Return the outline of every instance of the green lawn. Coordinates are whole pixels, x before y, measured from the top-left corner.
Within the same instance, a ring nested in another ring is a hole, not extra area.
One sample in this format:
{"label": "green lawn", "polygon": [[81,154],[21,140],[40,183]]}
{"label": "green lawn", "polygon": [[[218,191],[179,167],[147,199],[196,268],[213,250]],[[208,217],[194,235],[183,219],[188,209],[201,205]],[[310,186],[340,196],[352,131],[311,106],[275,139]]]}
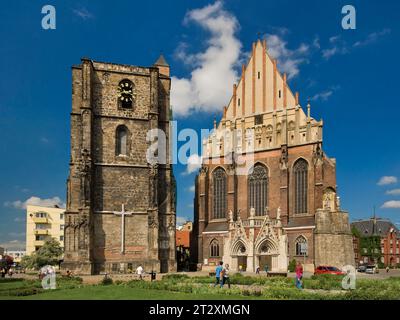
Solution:
{"label": "green lawn", "polygon": [[41,286],[41,282],[37,280],[7,279],[0,279],[0,300],[82,300],[86,299],[97,300],[203,300],[207,299],[218,300],[242,299],[295,300],[309,299],[316,300],[322,299],[365,300],[387,299],[400,300],[400,278],[390,278],[383,280],[371,280],[361,279],[357,281],[357,286],[355,290],[342,290],[341,285],[342,277],[334,276],[319,276],[304,280],[305,290],[295,288],[293,279],[280,277],[274,278],[249,277],[238,274],[231,277],[232,288],[214,288],[212,284],[214,278],[206,277],[189,277],[185,275],[173,275],[165,276],[162,280],[152,282],[133,280],[126,282],[116,281],[111,284],[101,283],[94,285],[82,284],[82,279],[61,277],[57,278],[57,290],[44,290]]}
{"label": "green lawn", "polygon": [[159,290],[135,288],[113,285],[107,286],[84,286],[80,288],[53,290],[49,290],[42,293],[28,296],[0,296],[0,299],[19,300],[204,300],[208,299],[213,300],[239,299],[244,300],[257,298],[261,299],[263,297],[245,297],[241,295],[222,295],[217,293],[215,294],[197,294],[174,292],[163,290]]}

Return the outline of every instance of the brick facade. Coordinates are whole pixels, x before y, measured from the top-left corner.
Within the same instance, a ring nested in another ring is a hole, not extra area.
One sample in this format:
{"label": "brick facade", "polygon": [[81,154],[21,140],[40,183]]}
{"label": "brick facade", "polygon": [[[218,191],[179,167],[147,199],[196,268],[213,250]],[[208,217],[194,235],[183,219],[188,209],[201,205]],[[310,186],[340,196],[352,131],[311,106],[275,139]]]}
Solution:
{"label": "brick facade", "polygon": [[[322,134],[323,122],[315,120],[310,114],[310,104],[305,114],[299,103],[298,94],[293,95],[286,82],[286,76],[280,74],[276,67],[276,62],[271,59],[267,52],[267,44],[259,41],[253,45],[253,51],[247,65],[242,67],[242,76],[238,84],[233,86],[233,94],[220,122],[214,125],[215,130],[203,143],[203,164],[196,181],[194,238],[195,246],[192,250],[197,256],[197,262],[205,267],[213,266],[218,260],[231,261],[233,270],[238,270],[239,263],[244,264],[253,272],[257,266],[268,264],[269,270],[287,270],[288,261],[292,259],[300,260],[310,269],[321,263],[342,266],[354,263],[352,240],[348,218],[348,214],[340,209],[340,201],[336,194],[336,161],[325,154],[322,148]],[[255,165],[261,165],[267,171],[268,190],[256,197],[267,196],[267,205],[261,217],[253,214],[250,205],[249,177]],[[213,174],[218,168],[222,168],[226,177],[226,212],[224,217],[216,219],[214,215],[214,179]],[[295,167],[301,160],[307,167],[306,178],[302,188],[306,188],[306,212],[296,212],[296,183]],[[303,239],[306,241],[307,253],[300,255],[296,253],[296,243]],[[210,256],[210,245],[213,240],[220,245],[220,254],[216,257]],[[240,252],[235,252],[237,245],[243,245]],[[335,247],[328,246],[330,241],[334,241]],[[260,238],[259,233],[268,235]],[[255,71],[259,76],[254,77]]]}

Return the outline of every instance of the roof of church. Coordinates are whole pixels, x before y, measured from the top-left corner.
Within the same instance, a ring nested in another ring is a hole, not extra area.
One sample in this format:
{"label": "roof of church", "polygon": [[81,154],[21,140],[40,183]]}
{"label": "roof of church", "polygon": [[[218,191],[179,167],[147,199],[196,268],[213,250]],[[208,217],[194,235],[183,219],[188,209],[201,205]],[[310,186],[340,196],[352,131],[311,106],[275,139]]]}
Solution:
{"label": "roof of church", "polygon": [[370,218],[370,219],[361,220],[352,222],[351,226],[356,228],[361,234],[363,236],[370,236],[374,235],[385,236],[391,231],[392,227],[397,234],[397,237],[400,237],[400,233],[396,226],[389,220],[385,219],[377,218],[376,219],[374,224],[374,218]]}
{"label": "roof of church", "polygon": [[277,64],[277,60],[271,57],[268,52],[266,40],[257,40],[252,47],[252,52],[247,64],[242,65],[242,73],[238,83],[233,85],[233,92],[226,110],[226,119],[234,119],[248,116],[256,114],[265,113],[293,108],[299,105],[298,96],[292,92],[287,83],[287,77],[286,73],[281,74],[278,69]]}
{"label": "roof of church", "polygon": [[169,66],[169,65],[165,59],[162,53],[157,60],[154,64],[154,65],[159,66]]}
{"label": "roof of church", "polygon": [[210,222],[205,229],[204,232],[208,232],[223,231],[227,231],[228,229],[228,223],[226,222]]}

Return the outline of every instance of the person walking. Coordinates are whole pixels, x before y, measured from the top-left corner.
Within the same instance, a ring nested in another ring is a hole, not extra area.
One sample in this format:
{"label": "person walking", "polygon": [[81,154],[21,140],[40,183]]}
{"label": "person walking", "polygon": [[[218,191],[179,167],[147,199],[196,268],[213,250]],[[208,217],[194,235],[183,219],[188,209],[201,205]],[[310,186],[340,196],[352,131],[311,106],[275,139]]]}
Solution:
{"label": "person walking", "polygon": [[260,274],[260,266],[257,266],[256,269],[256,274]]}
{"label": "person walking", "polygon": [[388,265],[386,268],[386,272],[389,273],[389,269],[390,269]]}
{"label": "person walking", "polygon": [[302,279],[303,277],[303,268],[300,262],[297,262],[296,269],[295,268],[296,278],[296,287],[299,289],[303,289]]}
{"label": "person walking", "polygon": [[143,274],[144,270],[142,266],[140,265],[139,265],[136,270],[136,272],[139,276],[139,279],[142,280],[143,280]]}
{"label": "person walking", "polygon": [[221,289],[225,284],[226,282],[228,285],[229,290],[230,288],[230,280],[229,276],[230,272],[229,264],[226,264],[223,270],[223,278],[221,284]]}
{"label": "person walking", "polygon": [[223,263],[224,262],[220,261],[218,266],[217,266],[215,270],[216,274],[215,273],[216,281],[214,285],[215,288],[216,286],[221,284],[221,274],[223,270]]}

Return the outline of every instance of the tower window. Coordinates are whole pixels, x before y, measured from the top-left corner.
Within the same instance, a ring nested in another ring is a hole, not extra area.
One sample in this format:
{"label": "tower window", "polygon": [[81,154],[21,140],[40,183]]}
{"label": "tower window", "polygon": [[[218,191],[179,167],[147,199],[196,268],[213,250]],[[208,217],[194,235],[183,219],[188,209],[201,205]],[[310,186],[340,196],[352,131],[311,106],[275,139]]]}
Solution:
{"label": "tower window", "polygon": [[240,106],[240,97],[238,100],[238,106]]}
{"label": "tower window", "polygon": [[279,93],[279,98],[281,98],[281,90],[279,90],[278,95]]}
{"label": "tower window", "polygon": [[258,72],[258,79],[260,79],[260,72]]}
{"label": "tower window", "polygon": [[132,108],[133,102],[134,93],[133,92],[133,83],[129,80],[125,79],[120,82],[118,88],[118,98],[119,106],[125,109],[129,109]]}
{"label": "tower window", "polygon": [[117,128],[116,135],[116,154],[117,156],[122,155],[127,155],[127,139],[128,131],[126,127],[124,126],[120,126]]}

